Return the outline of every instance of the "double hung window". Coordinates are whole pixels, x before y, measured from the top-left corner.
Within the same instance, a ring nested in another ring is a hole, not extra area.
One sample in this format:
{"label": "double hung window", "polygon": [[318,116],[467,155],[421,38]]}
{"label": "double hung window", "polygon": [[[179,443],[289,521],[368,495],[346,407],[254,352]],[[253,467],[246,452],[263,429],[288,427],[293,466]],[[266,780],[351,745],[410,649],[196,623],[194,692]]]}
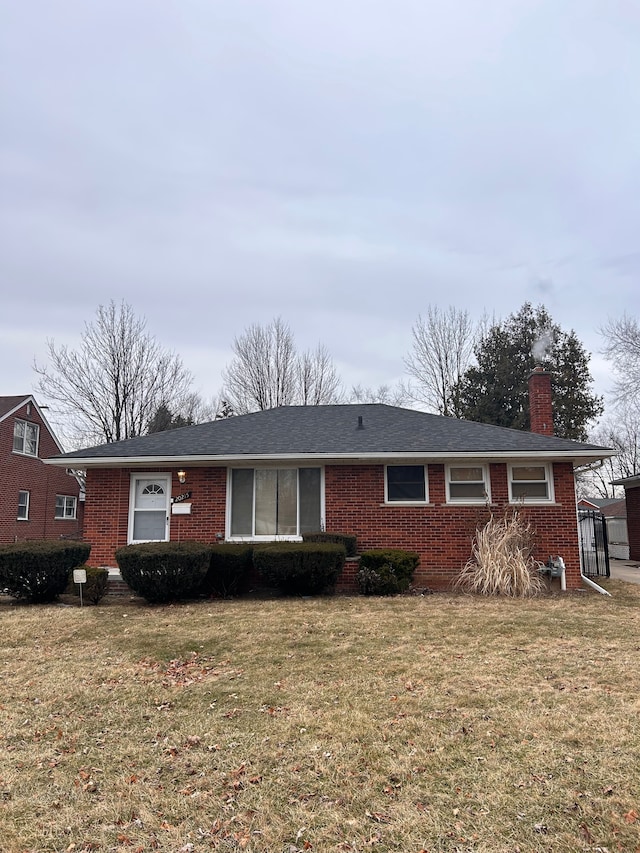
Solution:
{"label": "double hung window", "polygon": [[459,502],[470,503],[483,503],[490,500],[490,493],[487,469],[483,464],[474,466],[447,466],[447,501],[451,503]]}
{"label": "double hung window", "polygon": [[56,519],[76,519],[77,503],[77,498],[74,496],[56,495],[55,516]]}
{"label": "double hung window", "polygon": [[22,420],[16,419],[14,423],[13,451],[19,453],[32,456],[38,456],[39,425]]}
{"label": "double hung window", "polygon": [[29,491],[24,490],[18,492],[18,497],[17,520],[28,520],[29,516],[29,511],[30,495]]}
{"label": "double hung window", "polygon": [[510,465],[509,470],[509,482],[510,498],[512,502],[520,501],[533,503],[553,501],[553,484],[549,465]]}

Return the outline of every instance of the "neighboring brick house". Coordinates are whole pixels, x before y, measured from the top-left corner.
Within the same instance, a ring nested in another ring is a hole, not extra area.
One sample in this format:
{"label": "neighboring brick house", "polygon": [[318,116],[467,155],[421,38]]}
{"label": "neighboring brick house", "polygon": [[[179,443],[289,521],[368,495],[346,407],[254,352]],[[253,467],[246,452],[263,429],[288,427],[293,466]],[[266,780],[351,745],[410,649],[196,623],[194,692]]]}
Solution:
{"label": "neighboring brick house", "polygon": [[636,475],[618,480],[613,482],[612,485],[619,485],[623,486],[625,490],[629,552],[629,559],[633,560],[640,561],[640,473]]}
{"label": "neighboring brick house", "polygon": [[[534,399],[540,387],[548,404],[532,406],[532,433],[376,404],[284,407],[99,446],[50,460],[50,464],[79,466],[87,471],[85,537],[92,545],[92,563],[114,567],[114,550],[128,543],[153,540],[260,541],[299,537],[305,532],[323,530],[356,534],[360,550],[377,547],[396,547],[419,551],[421,561],[415,583],[438,590],[449,587],[470,555],[475,530],[492,512],[502,513],[506,507],[523,506],[536,531],[536,558],[545,562],[551,554],[565,559],[567,588],[577,588],[581,581],[573,468],[614,454],[609,449],[553,437],[548,374],[535,373],[529,383]],[[355,585],[355,568],[347,565],[342,586]]]}
{"label": "neighboring brick house", "polygon": [[63,449],[33,396],[0,396],[0,543],[20,540],[70,538],[81,537],[83,508],[80,481],[77,476],[68,474],[66,470],[45,465],[43,459],[61,454]]}

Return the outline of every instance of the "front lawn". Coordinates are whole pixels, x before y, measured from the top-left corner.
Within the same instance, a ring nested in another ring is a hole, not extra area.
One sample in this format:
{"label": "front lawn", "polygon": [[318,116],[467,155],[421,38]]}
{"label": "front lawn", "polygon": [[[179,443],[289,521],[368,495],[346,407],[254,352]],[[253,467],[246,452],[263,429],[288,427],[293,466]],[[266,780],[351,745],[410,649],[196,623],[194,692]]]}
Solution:
{"label": "front lawn", "polygon": [[266,851],[276,853],[347,851],[486,851],[510,853],[640,850],[640,587],[610,581],[611,600],[593,593],[518,601],[440,595],[383,599],[351,597],[206,602],[162,607],[110,601],[91,607],[0,605],[1,676],[0,681],[0,850],[10,853],[53,851]]}

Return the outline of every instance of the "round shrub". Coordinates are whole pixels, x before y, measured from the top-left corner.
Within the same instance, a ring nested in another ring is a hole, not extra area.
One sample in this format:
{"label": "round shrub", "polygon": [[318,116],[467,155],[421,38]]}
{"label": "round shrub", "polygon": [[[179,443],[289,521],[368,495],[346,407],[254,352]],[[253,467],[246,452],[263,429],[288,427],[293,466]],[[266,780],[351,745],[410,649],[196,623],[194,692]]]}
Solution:
{"label": "round shrub", "polygon": [[[108,584],[108,570],[104,568],[94,567],[86,565],[82,565],[75,568],[86,570],[86,583],[82,585],[82,594],[83,602],[90,602],[97,605],[107,592]],[[78,597],[80,596],[80,585],[73,581],[73,570],[69,576],[68,591]]]}
{"label": "round shrub", "polygon": [[321,543],[332,543],[344,546],[347,557],[354,557],[357,553],[357,537],[353,534],[349,534],[334,532],[321,531],[317,532],[304,533],[302,538],[304,542]]}
{"label": "round shrub", "polygon": [[224,597],[228,597],[240,591],[252,565],[253,546],[239,543],[220,543],[211,546],[211,558],[209,567],[202,586],[202,593],[206,595],[214,594]]}
{"label": "round shrub", "polygon": [[198,595],[209,567],[212,546],[196,542],[154,542],[126,546],[117,550],[115,556],[123,579],[133,591],[153,604],[194,597]]}
{"label": "round shrub", "polygon": [[365,595],[392,595],[406,591],[410,585],[419,562],[419,557],[417,553],[402,550],[382,549],[376,549],[365,552],[361,555],[358,576],[358,582],[361,593]]}
{"label": "round shrub", "polygon": [[279,543],[255,548],[253,558],[254,564],[266,584],[276,587],[285,594],[296,595],[310,595],[317,594],[335,585],[344,565],[345,551],[343,546],[334,544],[294,543]]}
{"label": "round shrub", "polygon": [[66,588],[70,570],[88,559],[91,548],[90,544],[66,540],[33,540],[0,546],[0,588],[6,590],[12,597],[33,602],[47,602],[55,600]]}

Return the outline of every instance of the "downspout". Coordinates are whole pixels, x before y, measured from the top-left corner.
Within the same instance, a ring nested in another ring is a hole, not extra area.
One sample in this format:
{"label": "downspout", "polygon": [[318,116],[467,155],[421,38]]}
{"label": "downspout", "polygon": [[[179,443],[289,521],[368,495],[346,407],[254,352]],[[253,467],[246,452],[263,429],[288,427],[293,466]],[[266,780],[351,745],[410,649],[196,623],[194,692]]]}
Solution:
{"label": "downspout", "polygon": [[602,587],[586,576],[581,573],[581,579],[590,587],[596,591],[606,596],[612,597],[610,593]]}

